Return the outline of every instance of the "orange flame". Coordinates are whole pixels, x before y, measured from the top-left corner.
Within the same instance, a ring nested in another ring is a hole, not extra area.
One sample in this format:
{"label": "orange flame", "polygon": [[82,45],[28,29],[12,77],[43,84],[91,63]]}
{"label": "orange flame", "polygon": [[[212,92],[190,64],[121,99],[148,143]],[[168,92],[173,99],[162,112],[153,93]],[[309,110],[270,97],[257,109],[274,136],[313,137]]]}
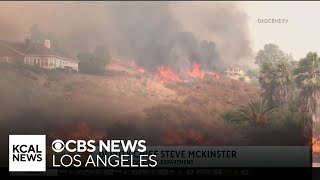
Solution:
{"label": "orange flame", "polygon": [[131,61],[130,60],[129,65],[135,69],[139,72],[144,74],[147,73],[148,73],[147,70],[139,66],[134,62],[136,61]]}
{"label": "orange flame", "polygon": [[188,141],[194,143],[194,144],[203,145],[207,143],[203,136],[198,132],[194,130],[192,130],[188,132],[186,136]]}
{"label": "orange flame", "polygon": [[157,68],[157,71],[155,75],[154,74],[155,79],[161,82],[162,83],[164,83],[170,81],[183,82],[187,82],[181,78],[177,75],[169,68],[162,66],[161,66]]}
{"label": "orange flame", "polygon": [[146,70],[141,67],[138,67],[137,70],[138,71],[141,73],[146,73]]}
{"label": "orange flame", "polygon": [[220,79],[220,73],[216,70],[214,70],[213,73],[216,78],[216,79]]}
{"label": "orange flame", "polygon": [[72,139],[77,140],[99,140],[103,138],[105,136],[101,133],[95,133],[91,131],[87,123],[86,122],[82,122],[78,124],[73,128],[65,128],[55,132],[50,132],[48,133],[51,138],[64,140],[68,140]]}
{"label": "orange flame", "polygon": [[312,148],[313,152],[320,152],[320,137],[313,137],[312,142]]}
{"label": "orange flame", "polygon": [[164,145],[180,145],[184,143],[184,140],[182,135],[176,131],[171,129],[168,129],[165,133],[163,138],[161,140],[161,144]]}
{"label": "orange flame", "polygon": [[203,79],[205,74],[205,73],[200,70],[200,66],[202,65],[198,64],[194,64],[192,65],[192,69],[188,74],[188,75],[195,78],[199,78]]}

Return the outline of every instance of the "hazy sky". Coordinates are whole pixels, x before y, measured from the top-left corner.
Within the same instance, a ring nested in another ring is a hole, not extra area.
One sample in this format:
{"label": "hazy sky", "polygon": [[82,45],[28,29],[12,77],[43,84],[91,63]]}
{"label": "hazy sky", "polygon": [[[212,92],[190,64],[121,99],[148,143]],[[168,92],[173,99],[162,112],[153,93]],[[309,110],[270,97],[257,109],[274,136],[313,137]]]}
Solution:
{"label": "hazy sky", "polygon": [[[252,40],[252,47],[256,51],[262,48],[265,43],[274,43],[280,46],[280,48],[287,52],[292,54],[295,59],[299,59],[304,56],[310,51],[320,51],[320,26],[319,22],[320,14],[320,2],[282,2],[284,1],[277,2],[274,1],[270,2],[238,2],[248,15],[249,21],[250,33]],[[288,23],[281,24],[277,23],[275,24],[259,23],[257,22],[259,18],[263,19],[268,18],[283,18],[288,19]]]}
{"label": "hazy sky", "polygon": [[[288,53],[291,53],[295,59],[299,59],[304,56],[310,51],[315,51],[320,52],[320,23],[317,21],[320,17],[320,2],[306,2],[302,1],[298,2],[289,1],[253,2],[241,2],[237,1],[238,7],[242,8],[245,13],[248,17],[249,35],[252,49],[256,52],[263,47],[265,43],[274,43],[280,46],[281,49]],[[57,23],[61,20],[69,20],[73,23],[72,25],[81,23],[82,19],[78,17],[78,13],[71,13],[67,16],[62,13],[55,14],[53,20],[49,18],[51,13],[45,13],[49,9],[41,8],[37,9],[34,13],[20,14],[21,9],[27,12],[32,6],[26,6],[27,3],[15,2],[1,2],[0,12],[2,20],[15,19],[11,24],[17,26],[17,29],[25,31],[26,27],[30,27],[30,18],[33,23],[40,19],[50,19],[50,24],[59,24],[59,27],[67,25]],[[186,6],[179,6],[178,13],[180,20],[186,24],[186,29],[193,30],[196,35],[204,35],[203,39],[210,37],[210,32],[212,36],[216,35],[204,27],[211,22],[221,18],[215,13],[217,4],[221,4],[226,5],[231,2],[200,1],[202,2],[182,2]],[[76,12],[80,11],[83,15],[88,15],[92,14],[91,8],[96,7],[99,13],[103,10],[102,2],[66,2],[62,3],[52,2],[47,2],[40,5],[50,8],[49,10],[54,11],[50,6],[59,7],[66,12],[70,7],[71,12]],[[276,23],[272,24],[268,23],[258,23],[258,19],[271,19],[288,19],[288,23]],[[222,24],[229,27],[228,23],[236,23],[235,21],[226,20]],[[78,4],[86,3],[85,6],[81,6],[73,7],[73,3]],[[99,18],[90,19],[92,25],[99,20]],[[23,36],[23,33],[17,31],[18,36]],[[46,26],[41,26],[41,28],[46,29]],[[13,8],[20,11],[12,11]],[[1,34],[4,31],[2,25]],[[196,25],[188,27],[189,24]],[[234,29],[239,26],[235,24]],[[231,12],[233,10],[230,5]],[[109,16],[102,16],[106,18]],[[213,38],[216,42],[218,40]],[[108,22],[107,20],[102,22]]]}

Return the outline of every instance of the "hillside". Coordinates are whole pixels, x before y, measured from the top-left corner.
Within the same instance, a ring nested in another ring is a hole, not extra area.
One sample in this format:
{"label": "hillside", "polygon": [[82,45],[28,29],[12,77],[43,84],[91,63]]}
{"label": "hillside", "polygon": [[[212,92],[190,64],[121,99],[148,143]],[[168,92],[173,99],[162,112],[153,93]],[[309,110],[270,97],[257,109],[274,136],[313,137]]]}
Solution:
{"label": "hillside", "polygon": [[1,96],[0,107],[0,114],[1,126],[6,128],[2,133],[9,134],[29,133],[34,134],[41,133],[48,134],[53,138],[79,137],[88,136],[95,134],[99,137],[110,138],[146,138],[150,144],[217,144],[222,145],[239,144],[241,138],[237,131],[226,125],[220,118],[221,113],[227,110],[236,108],[245,104],[253,98],[258,97],[259,90],[257,86],[243,82],[229,79],[223,76],[219,79],[212,76],[206,76],[202,79],[196,79],[188,83],[160,83],[153,78],[121,63],[113,63],[108,68],[106,75],[100,76],[87,75],[76,73],[67,73],[43,70],[32,67],[1,64],[0,71],[0,90]]}

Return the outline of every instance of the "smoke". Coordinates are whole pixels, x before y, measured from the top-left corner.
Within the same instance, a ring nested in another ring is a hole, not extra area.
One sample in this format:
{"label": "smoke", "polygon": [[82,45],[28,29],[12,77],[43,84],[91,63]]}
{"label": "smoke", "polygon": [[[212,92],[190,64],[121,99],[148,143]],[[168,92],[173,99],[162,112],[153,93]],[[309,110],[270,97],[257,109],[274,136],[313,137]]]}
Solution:
{"label": "smoke", "polygon": [[106,38],[108,21],[105,8],[104,7],[104,2],[35,2],[0,2],[0,39],[11,41],[23,41],[24,37],[24,32],[29,31],[34,24],[38,25],[42,33],[51,37],[56,37],[57,41],[61,41],[68,51],[73,51],[74,53],[91,50],[98,44],[103,43]]}
{"label": "smoke", "polygon": [[213,41],[216,43],[216,47],[221,59],[227,64],[234,63],[234,64],[241,63],[247,63],[252,59],[253,55],[250,43],[250,36],[247,21],[248,23],[248,18],[245,12],[243,12],[237,2],[190,2],[186,3],[180,2],[176,2],[176,4],[173,8],[173,12],[185,29],[194,33],[198,38]]}
{"label": "smoke", "polygon": [[113,56],[133,59],[140,65],[152,71],[157,67],[162,65],[171,67],[177,70],[190,67],[193,62],[201,63],[203,68],[221,68],[233,63],[245,63],[251,60],[251,53],[246,14],[239,9],[236,4],[229,2],[43,2],[39,3],[31,2],[0,2],[0,24],[1,30],[0,39],[23,41],[23,32],[28,30],[34,24],[38,24],[42,32],[53,34],[68,51],[74,54],[85,51],[90,51],[98,45],[107,44]]}
{"label": "smoke", "polygon": [[0,18],[0,27],[1,37],[5,37],[2,39],[7,40],[11,39],[15,40],[15,38],[14,37],[20,33],[18,32],[20,32],[18,28],[12,24],[11,24],[5,20],[1,17]]}

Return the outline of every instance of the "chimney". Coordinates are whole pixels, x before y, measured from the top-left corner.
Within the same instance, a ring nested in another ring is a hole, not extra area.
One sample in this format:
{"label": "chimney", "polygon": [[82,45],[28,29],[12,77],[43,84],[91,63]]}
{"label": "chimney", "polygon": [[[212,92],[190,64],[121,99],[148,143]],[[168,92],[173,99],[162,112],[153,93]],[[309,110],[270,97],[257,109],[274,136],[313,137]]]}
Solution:
{"label": "chimney", "polygon": [[44,42],[44,46],[49,49],[50,49],[51,46],[50,41],[51,40],[45,40]]}

